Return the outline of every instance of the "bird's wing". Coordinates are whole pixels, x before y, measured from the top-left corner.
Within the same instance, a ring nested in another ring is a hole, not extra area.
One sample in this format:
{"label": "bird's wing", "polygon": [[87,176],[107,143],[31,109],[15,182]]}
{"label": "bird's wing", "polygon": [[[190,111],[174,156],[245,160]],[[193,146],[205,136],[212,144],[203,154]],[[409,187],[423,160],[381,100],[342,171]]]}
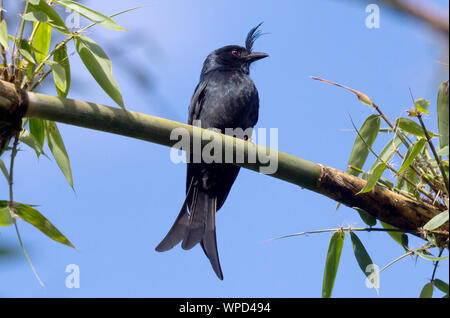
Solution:
{"label": "bird's wing", "polygon": [[199,83],[196,88],[190,102],[189,111],[188,124],[192,125],[193,121],[199,119],[200,113],[203,105],[206,88],[208,84],[208,80],[206,80]]}

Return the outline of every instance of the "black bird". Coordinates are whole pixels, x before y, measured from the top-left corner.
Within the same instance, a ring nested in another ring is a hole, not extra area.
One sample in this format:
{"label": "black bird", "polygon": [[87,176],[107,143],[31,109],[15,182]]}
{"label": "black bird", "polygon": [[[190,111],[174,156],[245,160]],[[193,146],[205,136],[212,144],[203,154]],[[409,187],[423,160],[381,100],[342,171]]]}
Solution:
{"label": "black bird", "polygon": [[[257,90],[249,75],[249,68],[251,63],[269,55],[252,51],[253,43],[262,34],[258,30],[261,24],[251,29],[247,36],[244,47],[233,45],[225,46],[210,53],[204,62],[199,83],[196,88],[190,103],[188,123],[195,125],[194,121],[200,121],[201,128],[216,128],[225,134],[225,128],[253,128],[258,119],[259,99]],[[156,248],[158,252],[166,251],[182,241],[182,248],[188,250],[200,243],[216,274],[222,281],[223,277],[218,255],[216,237],[215,214],[222,206],[239,172],[239,167],[231,164],[219,163],[192,163],[193,155],[189,154],[190,160],[187,165],[186,197],[178,216],[169,232]]]}

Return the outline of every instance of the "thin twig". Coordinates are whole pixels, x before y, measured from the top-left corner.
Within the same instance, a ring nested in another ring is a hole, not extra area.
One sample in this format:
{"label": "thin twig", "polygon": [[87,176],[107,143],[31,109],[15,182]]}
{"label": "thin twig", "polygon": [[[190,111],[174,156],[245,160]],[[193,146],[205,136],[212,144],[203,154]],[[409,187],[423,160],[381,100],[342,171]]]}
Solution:
{"label": "thin twig", "polygon": [[[439,260],[438,260],[436,261],[435,262],[434,267],[431,280],[433,283],[435,275],[439,262]],[[440,248],[440,251],[438,257],[442,257],[441,256],[444,250],[443,248]]]}
{"label": "thin twig", "polygon": [[19,138],[20,132],[17,132],[15,136],[11,153],[10,167],[8,183],[9,185],[9,199],[8,206],[10,210],[11,216],[14,220],[14,224],[18,239],[23,252],[33,272],[39,283],[43,287],[45,287],[42,281],[36,271],[33,265],[29,256],[26,251],[21,238],[18,228],[16,220],[15,205],[13,197],[13,175],[15,158],[17,153],[17,149]]}
{"label": "thin twig", "polygon": [[423,121],[422,116],[422,114],[419,110],[417,113],[417,117],[424,131],[425,136],[428,143],[432,151],[434,156],[442,175],[443,181],[444,179],[445,189],[447,190],[447,194],[450,192],[449,187],[449,181],[447,175],[446,175],[444,167],[440,158],[438,155],[433,143]]}
{"label": "thin twig", "polygon": [[286,235],[273,238],[266,240],[265,242],[291,237],[305,235],[310,234],[314,234],[327,232],[346,231],[363,231],[372,232],[370,231],[379,232],[403,232],[405,231],[395,228],[390,229],[384,228],[375,228],[371,227],[367,228],[356,228],[349,227],[345,228],[339,228],[327,229],[311,231],[302,232]]}
{"label": "thin twig", "polygon": [[23,243],[21,239],[20,233],[18,229],[17,222],[14,222],[15,227],[19,242],[23,252],[33,272],[39,283],[42,287],[45,287],[44,283],[43,283],[33,265],[30,258],[25,249]]}
{"label": "thin twig", "polygon": [[10,200],[8,206],[9,204],[10,209],[14,209],[13,192],[13,171],[15,158],[17,153],[17,149],[19,137],[19,132],[17,132],[15,136],[11,153],[10,166],[8,183],[9,187],[9,196]]}

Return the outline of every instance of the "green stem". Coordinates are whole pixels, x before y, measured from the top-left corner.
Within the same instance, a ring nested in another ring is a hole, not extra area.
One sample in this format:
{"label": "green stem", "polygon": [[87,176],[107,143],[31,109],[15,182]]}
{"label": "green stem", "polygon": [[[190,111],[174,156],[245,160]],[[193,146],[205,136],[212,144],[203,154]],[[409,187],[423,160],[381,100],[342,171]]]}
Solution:
{"label": "green stem", "polygon": [[328,232],[345,231],[363,231],[372,232],[370,231],[379,232],[403,232],[402,230],[395,228],[396,229],[378,228],[356,228],[349,227],[345,228],[340,228],[326,229],[311,231],[302,232],[285,235],[273,238],[266,241],[267,242],[280,239],[304,235],[322,233]]}
{"label": "green stem", "polygon": [[426,246],[413,250],[408,251],[407,253],[397,258],[390,262],[382,268],[379,272],[380,273],[387,268],[396,262],[402,259],[407,256],[414,254],[416,252],[428,249],[429,247],[430,246]]}
{"label": "green stem", "polygon": [[423,121],[421,112],[417,112],[417,117],[424,131],[425,136],[428,143],[432,151],[436,161],[437,162],[442,175],[443,181],[444,179],[445,188],[447,192],[447,194],[450,192],[449,187],[449,181],[447,175],[446,175],[444,167],[440,158],[438,155],[433,143],[432,142],[429,134],[427,130]]}
{"label": "green stem", "polygon": [[[20,60],[19,48],[20,44],[21,40],[22,40],[25,23],[25,21],[24,19],[20,19],[22,20],[20,26],[19,36],[18,41],[18,47],[16,55],[16,61],[15,63],[18,67]],[[24,15],[27,13],[28,9],[29,1],[27,0],[25,4],[25,6],[23,14]]]}

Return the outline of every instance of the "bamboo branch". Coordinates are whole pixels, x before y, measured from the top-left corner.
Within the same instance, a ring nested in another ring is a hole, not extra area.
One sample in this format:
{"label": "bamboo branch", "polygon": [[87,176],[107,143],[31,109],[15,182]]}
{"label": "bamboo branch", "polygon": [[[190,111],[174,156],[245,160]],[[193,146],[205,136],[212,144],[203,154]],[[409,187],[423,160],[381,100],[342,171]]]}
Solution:
{"label": "bamboo branch", "polygon": [[[215,132],[165,119],[112,107],[81,101],[60,98],[36,93],[28,92],[28,102],[25,117],[45,119],[121,135],[171,147],[179,141],[170,139],[172,131],[177,128],[184,128],[190,135],[191,150],[193,143],[198,142],[193,132],[196,129],[214,136],[213,141],[222,147],[222,156],[242,150],[246,159],[250,151],[256,154],[256,163],[245,162],[233,164],[259,172],[261,167],[268,166],[261,162],[261,154],[267,154],[270,150],[277,155],[278,168],[271,176],[324,195],[351,207],[357,207],[366,211],[371,215],[380,220],[405,231],[417,235],[419,229],[434,216],[441,212],[435,208],[425,203],[412,200],[377,185],[371,192],[356,194],[365,187],[366,181],[338,170],[318,164],[281,152]],[[15,88],[7,83],[0,81],[0,111],[10,109],[13,102],[4,102],[10,96],[18,96],[10,90]],[[446,233],[442,239],[448,247],[448,222],[439,228]],[[208,140],[201,140],[202,146],[212,141]]]}

